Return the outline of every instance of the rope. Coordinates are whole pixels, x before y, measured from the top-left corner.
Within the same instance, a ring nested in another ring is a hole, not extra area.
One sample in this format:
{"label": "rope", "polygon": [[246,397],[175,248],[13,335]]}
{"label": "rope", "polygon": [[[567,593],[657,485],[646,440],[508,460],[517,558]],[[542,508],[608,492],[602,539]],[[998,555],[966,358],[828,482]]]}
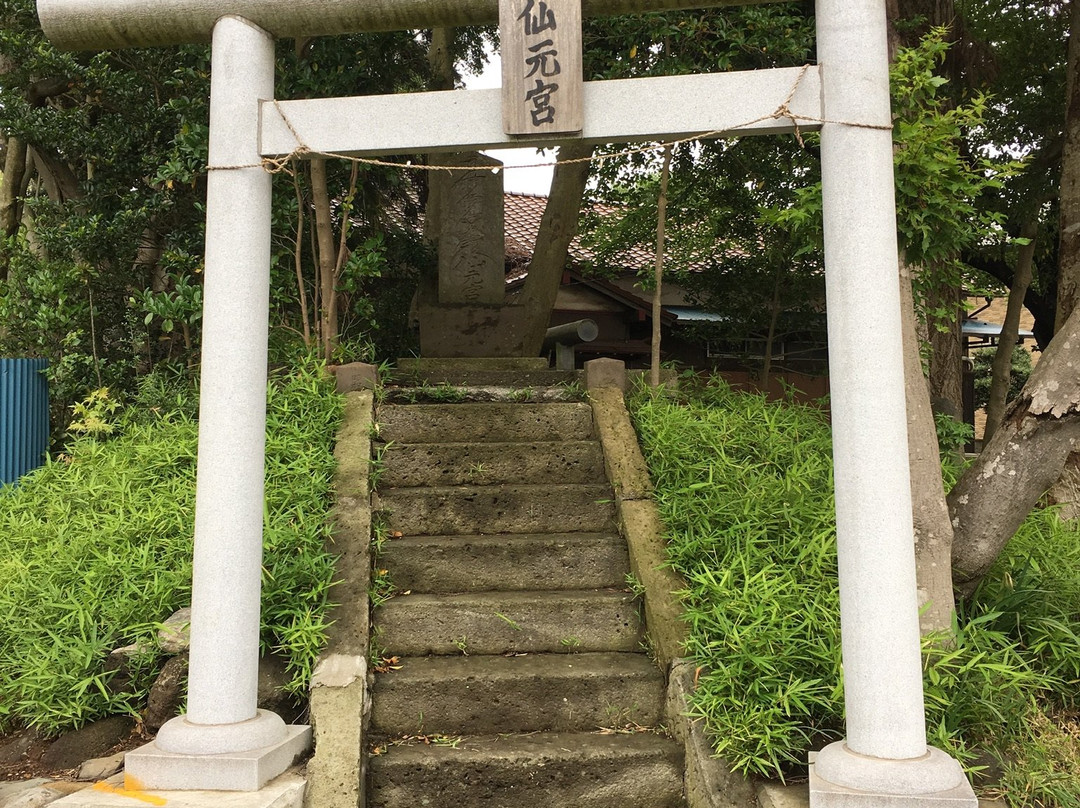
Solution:
{"label": "rope", "polygon": [[[811,65],[804,65],[785,99],[773,112],[739,124],[669,141],[624,149],[616,152],[558,161],[560,165],[590,162],[601,164],[610,160],[641,154],[652,153],[696,141],[719,137],[734,130],[744,129],[769,120],[790,120],[800,147],[805,147],[799,121],[824,125],[829,124],[892,132],[892,125],[880,125],[824,119],[793,112],[789,107]],[[207,167],[207,171],[225,171],[260,168],[271,174],[288,173],[294,160],[304,157],[318,157],[338,159],[362,165],[432,172],[442,171],[451,172],[476,171],[499,173],[512,170],[549,167],[552,163],[539,163],[523,165],[494,167],[431,165],[422,163],[390,161],[359,157],[332,152],[315,151],[308,147],[277,101],[273,100],[273,105],[298,144],[289,154],[278,158],[264,158],[258,163]]]}

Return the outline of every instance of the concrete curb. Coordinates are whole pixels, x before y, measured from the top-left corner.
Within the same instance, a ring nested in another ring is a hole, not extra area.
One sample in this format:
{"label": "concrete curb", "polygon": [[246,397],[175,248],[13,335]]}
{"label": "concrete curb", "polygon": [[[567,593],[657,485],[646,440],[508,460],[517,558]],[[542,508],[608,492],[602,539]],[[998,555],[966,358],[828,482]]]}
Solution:
{"label": "concrete curb", "polygon": [[615,386],[589,388],[589,395],[597,430],[602,443],[608,478],[615,492],[617,518],[628,544],[632,573],[645,590],[645,615],[652,644],[658,663],[665,669],[682,656],[688,629],[681,617],[683,609],[675,593],[686,588],[686,584],[675,571],[665,566],[666,558],[661,526],[656,506],[652,498],[652,486],[620,389]]}
{"label": "concrete curb", "polygon": [[629,548],[631,571],[644,589],[644,608],[648,633],[658,663],[669,673],[665,715],[673,736],[685,746],[684,792],[688,808],[747,808],[758,803],[753,783],[732,771],[722,759],[716,758],[699,722],[688,716],[688,699],[696,684],[694,663],[682,657],[688,632],[677,593],[687,588],[680,575],[666,565],[666,549],[658,510],[652,497],[653,487],[624,401],[625,371],[610,360],[593,360],[599,364],[586,363],[586,375],[596,428],[602,443],[608,477],[614,489],[619,523]]}
{"label": "concrete curb", "polygon": [[344,418],[337,437],[335,452],[338,466],[335,478],[336,501],[332,518],[335,527],[330,551],[337,555],[336,582],[331,594],[338,604],[328,617],[333,623],[327,645],[316,668],[311,685],[311,717],[315,738],[315,752],[307,767],[308,786],[304,797],[305,808],[365,808],[363,757],[364,732],[369,710],[366,662],[369,638],[368,588],[370,576],[371,499],[369,481],[371,450],[371,429],[374,417],[374,394],[370,389],[346,393]]}

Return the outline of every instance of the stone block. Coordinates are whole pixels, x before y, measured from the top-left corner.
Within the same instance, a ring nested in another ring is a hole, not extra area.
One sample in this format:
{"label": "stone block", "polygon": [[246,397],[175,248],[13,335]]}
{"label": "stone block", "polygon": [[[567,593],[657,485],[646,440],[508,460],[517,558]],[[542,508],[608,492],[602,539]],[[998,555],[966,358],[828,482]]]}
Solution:
{"label": "stone block", "polygon": [[132,790],[165,791],[204,790],[257,792],[273,779],[288,769],[311,747],[311,728],[306,726],[287,726],[285,738],[276,744],[249,751],[204,755],[188,755],[166,752],[151,743],[128,753],[125,760],[125,789]]}
{"label": "stone block", "polygon": [[95,781],[107,779],[121,771],[124,761],[124,752],[119,752],[107,757],[95,758],[85,761],[80,768],[77,776],[77,780],[88,781]]}
{"label": "stone block", "polygon": [[427,357],[517,357],[526,355],[525,340],[528,317],[525,307],[510,305],[453,304],[437,305],[420,304],[420,333],[421,353]]}
{"label": "stone block", "polygon": [[618,498],[622,500],[635,500],[651,498],[653,490],[650,475],[639,446],[637,436],[624,403],[623,393],[615,386],[590,388],[589,394],[597,430],[601,440],[608,477]]}
{"label": "stone block", "polygon": [[369,705],[366,682],[366,662],[363,656],[329,655],[321,659],[313,675],[310,703],[315,737],[315,754],[307,765],[308,787],[304,804],[310,808],[364,808],[364,771],[365,723]]}
{"label": "stone block", "polygon": [[584,362],[586,388],[591,391],[596,389],[613,387],[625,394],[627,387],[627,378],[625,365],[624,361],[608,358],[600,358]]}
{"label": "stone block", "polygon": [[645,590],[645,614],[653,649],[659,662],[667,666],[683,655],[688,629],[682,618],[683,608],[675,593],[686,588],[686,584],[678,574],[664,565],[667,559],[661,524],[655,503],[651,500],[617,501],[620,525],[628,544],[632,572]]}
{"label": "stone block", "polygon": [[244,792],[211,790],[164,790],[146,791],[121,776],[114,777],[53,803],[58,808],[129,808],[148,805],[166,805],[170,808],[302,808],[306,781],[296,772],[286,772],[258,790]]}
{"label": "stone block", "polygon": [[355,362],[336,366],[331,369],[336,381],[336,389],[338,393],[347,393],[364,390],[371,390],[375,388],[378,382],[378,374],[376,366],[367,363]]}

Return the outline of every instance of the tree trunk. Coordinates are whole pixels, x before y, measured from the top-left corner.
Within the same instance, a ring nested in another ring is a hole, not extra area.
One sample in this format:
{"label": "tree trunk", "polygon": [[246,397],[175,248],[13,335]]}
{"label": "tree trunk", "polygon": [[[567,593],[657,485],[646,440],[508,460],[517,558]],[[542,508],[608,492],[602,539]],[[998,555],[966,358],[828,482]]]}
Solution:
{"label": "tree trunk", "polygon": [[761,390],[767,394],[769,390],[769,382],[773,360],[775,336],[780,312],[780,271],[778,267],[774,279],[774,288],[770,308],[770,320],[766,340],[759,381]]}
{"label": "tree trunk", "polygon": [[57,157],[38,147],[29,148],[28,159],[32,159],[37,173],[50,199],[57,203],[82,198],[82,193],[78,179],[69,166]]}
{"label": "tree trunk", "polygon": [[322,309],[320,317],[323,353],[324,359],[330,362],[338,340],[338,321],[336,283],[336,271],[337,257],[333,235],[333,228],[329,194],[327,185],[326,158],[313,158],[310,162],[313,204],[315,210],[318,257],[322,289],[321,299]]}
{"label": "tree trunk", "polygon": [[931,291],[927,307],[928,311],[941,310],[950,312],[946,320],[927,322],[931,352],[929,380],[931,399],[935,411],[945,413],[959,420],[963,419],[962,382],[962,292],[957,286],[939,285]]}
{"label": "tree trunk", "polygon": [[559,161],[555,166],[550,195],[542,218],[524,287],[519,300],[526,308],[528,320],[523,339],[524,355],[539,355],[566,264],[569,247],[577,232],[581,204],[592,163],[585,159],[592,156],[592,147],[576,142],[571,142],[559,148]]}
{"label": "tree trunk", "polygon": [[1017,342],[1024,297],[1032,277],[1038,223],[1037,218],[1032,218],[1021,228],[1021,237],[1029,240],[1030,244],[1022,245],[1019,250],[1017,265],[1008,299],[1007,310],[992,365],[992,376],[987,409],[987,417],[983,441],[988,443],[1000,425],[1004,414],[1010,382],[1013,350]]}
{"label": "tree trunk", "polygon": [[658,201],[657,240],[654,274],[654,289],[652,305],[652,329],[650,383],[654,390],[659,388],[660,384],[662,294],[666,220],[667,193],[670,176],[670,169],[672,154],[672,146],[665,147]]}
{"label": "tree trunk", "polygon": [[905,386],[907,405],[909,455],[918,595],[920,610],[920,628],[924,635],[951,631],[953,621],[954,603],[951,569],[953,532],[945,497],[936,432],[928,385],[922,369],[912,291],[912,269],[901,260],[900,282],[903,337]]}
{"label": "tree trunk", "polygon": [[1068,48],[1065,135],[1061,164],[1059,262],[1055,324],[1055,333],[1062,328],[1080,301],[1080,81],[1076,80],[1080,72],[1080,3],[1075,0],[1070,4],[1070,32]]}
{"label": "tree trunk", "polygon": [[1061,474],[1068,456],[1080,448],[1080,377],[1075,370],[1080,364],[1080,311],[1075,310],[1041,358],[1017,400],[1008,408],[1001,426],[975,462],[967,470],[947,497],[954,530],[953,555],[954,581],[965,595],[973,591],[1030,511]]}
{"label": "tree trunk", "polygon": [[[6,240],[12,238],[18,233],[21,222],[21,199],[24,179],[26,174],[27,146],[22,139],[12,136],[7,139],[2,179],[0,179],[0,237]],[[8,278],[10,259],[6,243],[0,249],[0,282]]]}

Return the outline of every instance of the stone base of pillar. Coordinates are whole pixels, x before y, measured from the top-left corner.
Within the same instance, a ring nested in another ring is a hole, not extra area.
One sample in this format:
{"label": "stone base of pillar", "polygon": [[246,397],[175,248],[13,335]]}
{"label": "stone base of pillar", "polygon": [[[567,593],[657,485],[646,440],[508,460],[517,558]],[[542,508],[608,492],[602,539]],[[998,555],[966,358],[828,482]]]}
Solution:
{"label": "stone base of pillar", "polygon": [[52,803],[55,808],[134,808],[150,805],[166,805],[170,808],[248,808],[302,808],[306,784],[304,779],[297,771],[290,771],[277,778],[258,791],[223,796],[220,791],[157,791],[149,793],[124,787],[123,774],[107,779]]}
{"label": "stone base of pillar", "polygon": [[165,751],[152,742],[125,755],[125,788],[129,790],[163,791],[178,790],[257,791],[284,772],[311,748],[312,731],[310,726],[288,725],[282,739],[271,745],[251,750],[204,755],[191,755]]}
{"label": "stone base of pillar", "polygon": [[943,752],[931,747],[924,757],[912,760],[891,760],[867,757],[851,751],[843,741],[830,745],[810,758],[810,808],[977,808],[978,801],[958,762]]}

